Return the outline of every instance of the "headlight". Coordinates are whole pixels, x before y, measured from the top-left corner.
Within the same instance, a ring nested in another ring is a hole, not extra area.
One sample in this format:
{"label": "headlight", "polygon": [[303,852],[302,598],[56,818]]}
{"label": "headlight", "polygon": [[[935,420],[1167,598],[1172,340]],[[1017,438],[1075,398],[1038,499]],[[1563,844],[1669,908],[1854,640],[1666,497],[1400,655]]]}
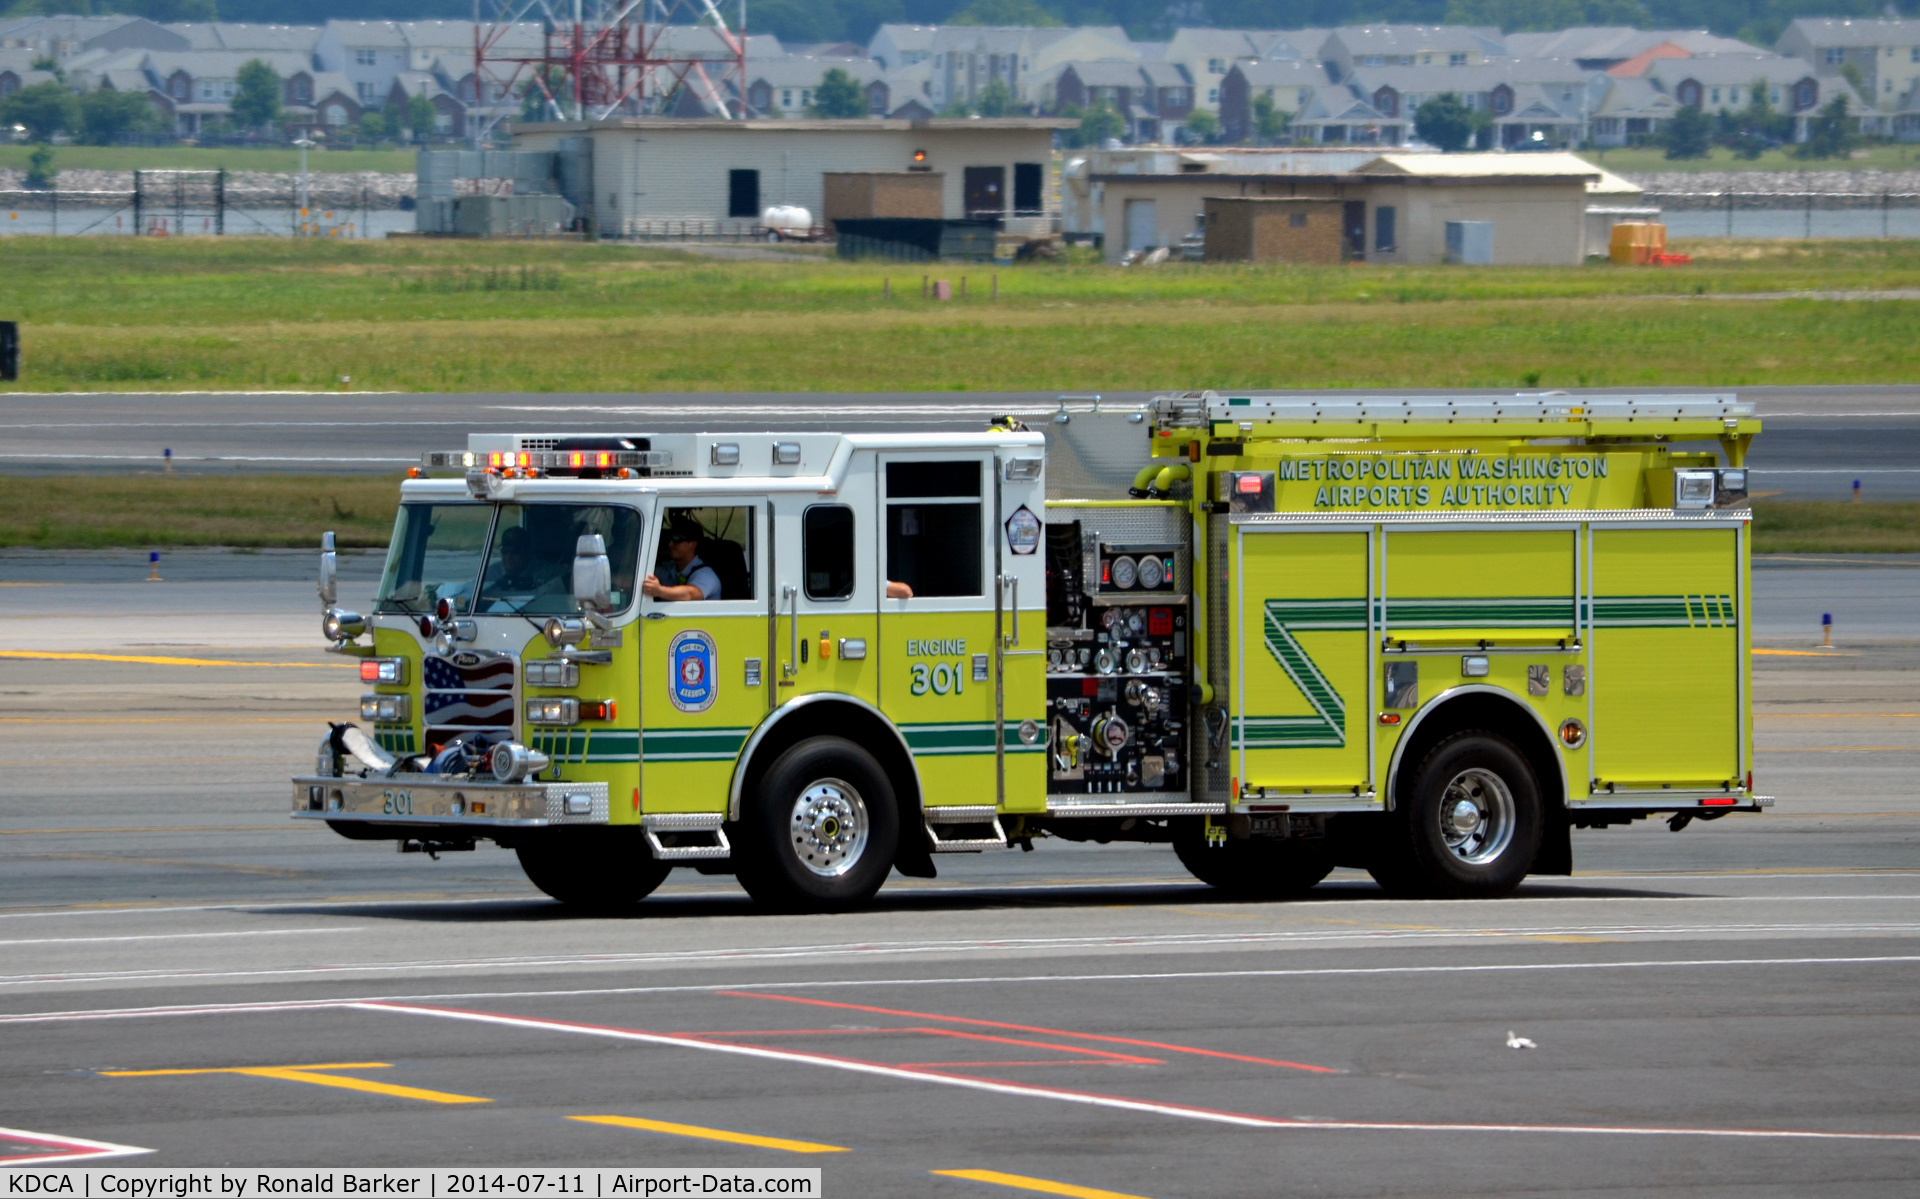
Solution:
{"label": "headlight", "polygon": [[531,687],[558,688],[573,688],[579,685],[579,664],[563,658],[529,659],[524,666],[525,683]]}
{"label": "headlight", "polygon": [[405,723],[410,719],[410,694],[369,694],[363,695],[360,707],[362,720],[390,724]]}
{"label": "headlight", "polygon": [[551,697],[528,700],[525,705],[525,719],[528,724],[569,726],[579,722],[579,701],[573,697]]}

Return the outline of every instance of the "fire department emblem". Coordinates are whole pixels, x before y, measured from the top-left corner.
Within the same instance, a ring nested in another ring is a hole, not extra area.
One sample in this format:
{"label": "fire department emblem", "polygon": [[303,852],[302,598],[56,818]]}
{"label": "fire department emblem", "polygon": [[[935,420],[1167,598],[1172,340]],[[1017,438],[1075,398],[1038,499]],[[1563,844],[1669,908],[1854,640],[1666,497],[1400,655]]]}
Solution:
{"label": "fire department emblem", "polygon": [[707,633],[696,629],[679,632],[668,645],[670,700],[679,711],[693,713],[704,712],[712,706],[716,697],[717,681],[714,666],[716,651],[714,641]]}

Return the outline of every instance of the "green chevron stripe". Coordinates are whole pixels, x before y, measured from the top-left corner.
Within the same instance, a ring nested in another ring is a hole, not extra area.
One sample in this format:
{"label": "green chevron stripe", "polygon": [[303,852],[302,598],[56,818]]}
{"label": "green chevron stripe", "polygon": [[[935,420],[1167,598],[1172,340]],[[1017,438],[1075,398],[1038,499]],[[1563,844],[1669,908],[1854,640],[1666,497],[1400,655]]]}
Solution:
{"label": "green chevron stripe", "polygon": [[[1257,727],[1263,736],[1276,736],[1284,739],[1261,744],[1316,745],[1337,748],[1345,747],[1345,702],[1293,636],[1292,629],[1366,629],[1366,604],[1364,600],[1326,601],[1269,601],[1265,602],[1264,643],[1282,669],[1315,710],[1316,717],[1250,717],[1241,719],[1242,734],[1252,743],[1251,735]],[[1300,618],[1303,622],[1295,627],[1288,618]],[[1357,623],[1351,623],[1357,610]]]}
{"label": "green chevron stripe", "polygon": [[1591,621],[1594,626],[1605,628],[1634,627],[1679,627],[1730,628],[1738,626],[1733,596],[1723,594],[1669,596],[1601,596],[1592,601]]}

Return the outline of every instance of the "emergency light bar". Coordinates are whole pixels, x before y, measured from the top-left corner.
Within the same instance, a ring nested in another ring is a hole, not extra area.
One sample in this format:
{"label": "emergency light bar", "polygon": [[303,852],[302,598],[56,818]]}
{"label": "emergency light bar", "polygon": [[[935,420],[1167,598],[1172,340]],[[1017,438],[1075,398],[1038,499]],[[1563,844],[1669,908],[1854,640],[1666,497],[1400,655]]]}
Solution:
{"label": "emergency light bar", "polygon": [[670,451],[571,450],[567,451],[428,451],[421,455],[422,466],[433,468],[490,469],[536,469],[544,471],[578,469],[659,468],[671,465],[672,457]]}

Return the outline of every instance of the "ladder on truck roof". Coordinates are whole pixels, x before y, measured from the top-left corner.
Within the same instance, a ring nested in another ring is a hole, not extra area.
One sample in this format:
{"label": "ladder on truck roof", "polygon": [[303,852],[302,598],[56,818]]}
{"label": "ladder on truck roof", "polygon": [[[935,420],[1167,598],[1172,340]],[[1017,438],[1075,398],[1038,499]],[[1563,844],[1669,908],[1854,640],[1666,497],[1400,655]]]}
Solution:
{"label": "ladder on truck roof", "polygon": [[1339,436],[1401,437],[1460,436],[1459,426],[1502,426],[1495,436],[1555,436],[1618,435],[1665,438],[1749,436],[1760,429],[1755,406],[1730,394],[1581,396],[1535,393],[1503,395],[1419,397],[1298,395],[1203,391],[1157,397],[1148,404],[1158,431],[1203,430],[1214,436],[1318,437]]}

